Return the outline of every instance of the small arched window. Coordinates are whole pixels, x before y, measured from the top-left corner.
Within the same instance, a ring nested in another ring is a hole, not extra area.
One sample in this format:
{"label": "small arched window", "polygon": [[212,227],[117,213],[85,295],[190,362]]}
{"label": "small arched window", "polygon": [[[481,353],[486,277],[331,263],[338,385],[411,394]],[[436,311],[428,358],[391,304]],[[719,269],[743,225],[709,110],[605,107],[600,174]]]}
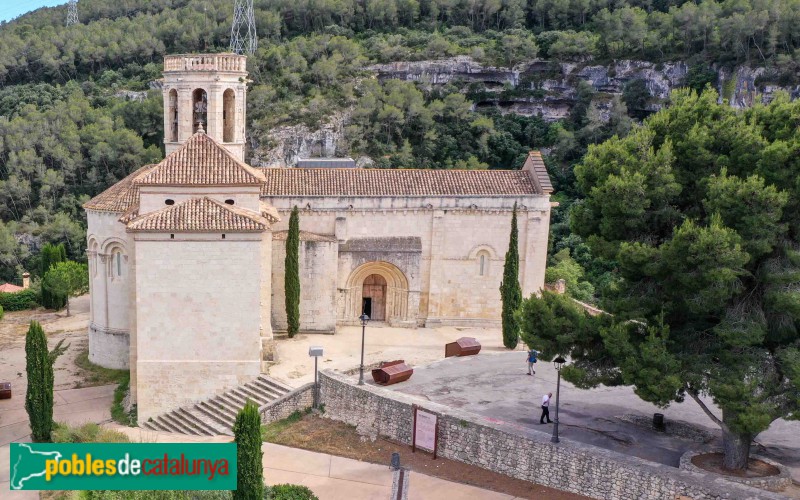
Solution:
{"label": "small arched window", "polygon": [[479,276],[483,277],[488,275],[489,271],[489,267],[490,261],[488,252],[484,250],[477,253],[478,267],[478,272]]}
{"label": "small arched window", "polygon": [[226,198],[225,203],[229,205],[234,205],[235,201],[232,199],[227,199]]}
{"label": "small arched window", "polygon": [[121,278],[122,274],[122,254],[118,252],[117,254],[116,252],[116,276]]}
{"label": "small arched window", "polygon": [[122,250],[118,249],[114,249],[111,253],[110,269],[109,276],[113,279],[119,279],[123,277],[124,265],[124,256]]}
{"label": "small arched window", "polygon": [[174,205],[175,201],[172,199],[166,199],[165,202],[166,205]]}

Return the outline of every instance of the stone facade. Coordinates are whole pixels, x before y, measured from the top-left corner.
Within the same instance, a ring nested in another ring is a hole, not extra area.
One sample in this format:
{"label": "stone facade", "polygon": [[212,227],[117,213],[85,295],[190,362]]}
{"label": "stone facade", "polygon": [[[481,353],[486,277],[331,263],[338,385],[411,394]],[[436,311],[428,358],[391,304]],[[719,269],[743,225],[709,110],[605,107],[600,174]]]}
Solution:
{"label": "stone facade", "polygon": [[690,473],[675,468],[585,444],[562,439],[559,444],[551,443],[548,435],[539,433],[523,436],[507,429],[503,423],[372,385],[359,386],[351,379],[332,371],[325,370],[320,373],[321,402],[325,404],[325,417],[356,426],[359,433],[368,436],[382,436],[401,443],[411,445],[413,409],[415,405],[437,415],[439,420],[438,456],[488,469],[516,478],[605,500],[659,500],[682,496],[692,499],[770,500],[784,498],[777,494],[726,481],[709,473],[698,472]]}
{"label": "stone facade", "polygon": [[273,330],[285,330],[284,258],[289,215],[295,205],[300,209],[301,332],[334,333],[338,325],[355,324],[362,313],[394,326],[499,325],[501,306],[499,290],[513,207],[518,206],[520,282],[526,297],[543,287],[552,189],[541,155],[532,151],[521,170],[464,171],[454,170],[392,170],[349,168],[257,169],[243,163],[246,74],[245,57],[229,54],[166,56],[163,87],[166,158],[155,165],[144,166],[86,203],[91,296],[90,359],[101,366],[131,369],[131,395],[143,420],[214,395],[257,377],[268,358]]}

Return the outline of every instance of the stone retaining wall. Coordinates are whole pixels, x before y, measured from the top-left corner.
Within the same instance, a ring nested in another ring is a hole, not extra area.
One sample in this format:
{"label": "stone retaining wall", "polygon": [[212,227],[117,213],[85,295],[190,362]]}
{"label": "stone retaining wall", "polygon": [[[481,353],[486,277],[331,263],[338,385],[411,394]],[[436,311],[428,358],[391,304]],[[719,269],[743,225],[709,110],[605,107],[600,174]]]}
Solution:
{"label": "stone retaining wall", "polygon": [[291,414],[296,411],[303,411],[313,406],[313,393],[314,383],[308,383],[259,408],[259,412],[261,415],[262,423],[266,424],[287,418]]}
{"label": "stone retaining wall", "polygon": [[511,428],[511,424],[451,408],[371,385],[357,386],[354,381],[336,372],[325,370],[320,373],[321,401],[325,403],[325,417],[355,425],[360,434],[372,436],[381,436],[406,444],[411,444],[413,405],[417,405],[439,416],[438,456],[477,466],[524,480],[601,499],[617,500],[638,499],[663,500],[683,496],[693,499],[728,499],[732,500],[779,499],[780,495],[730,482],[708,473],[694,473],[577,442],[562,439],[561,443],[552,445],[547,434],[531,432],[529,436],[520,435],[520,430]]}

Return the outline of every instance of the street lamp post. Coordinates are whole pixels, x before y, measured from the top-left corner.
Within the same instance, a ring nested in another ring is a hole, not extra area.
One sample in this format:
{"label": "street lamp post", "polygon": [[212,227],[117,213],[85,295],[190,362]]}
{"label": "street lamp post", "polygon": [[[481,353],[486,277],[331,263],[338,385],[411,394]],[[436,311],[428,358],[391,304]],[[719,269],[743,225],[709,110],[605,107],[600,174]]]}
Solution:
{"label": "street lamp post", "polygon": [[319,403],[319,396],[318,373],[318,366],[317,361],[319,357],[323,355],[323,348],[316,346],[310,346],[309,349],[309,356],[314,358],[315,362],[314,371],[314,381],[313,408],[317,410]]}
{"label": "street lamp post", "polygon": [[360,373],[358,385],[364,385],[364,358],[365,336],[365,329],[366,325],[369,320],[369,316],[365,313],[361,313],[363,314],[358,318],[361,320],[362,330],[361,358],[360,369]]}
{"label": "street lamp post", "polygon": [[560,385],[560,371],[562,367],[566,360],[559,355],[553,362],[555,368],[557,372],[557,382],[556,403],[554,423],[553,432],[551,442],[555,443],[559,443],[558,427],[559,425],[559,407]]}

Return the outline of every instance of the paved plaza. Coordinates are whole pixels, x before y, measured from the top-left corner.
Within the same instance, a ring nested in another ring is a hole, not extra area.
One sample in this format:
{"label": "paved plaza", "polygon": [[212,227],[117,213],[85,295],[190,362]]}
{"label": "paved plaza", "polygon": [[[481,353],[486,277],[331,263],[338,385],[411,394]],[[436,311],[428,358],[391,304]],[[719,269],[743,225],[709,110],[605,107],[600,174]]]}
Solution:
{"label": "paved plaza", "polygon": [[[562,380],[560,398],[560,437],[570,439],[669,465],[677,466],[680,455],[689,450],[700,449],[719,444],[719,431],[697,404],[690,400],[661,409],[638,398],[629,387],[600,387],[589,390],[579,389]],[[508,352],[482,352],[476,356],[446,358],[423,366],[415,365],[412,379],[387,388],[427,400],[472,412],[521,434],[553,432],[553,424],[539,424],[542,396],[548,392],[556,393],[556,371],[551,363],[538,362],[535,376],[528,376],[524,351]],[[800,479],[800,423],[779,420],[757,437],[758,452],[791,467],[796,480]],[[620,419],[623,415],[638,414],[650,419],[655,412],[663,413],[667,421],[683,422],[715,436],[709,444],[665,434]],[[551,419],[555,416],[554,400],[551,406]],[[706,401],[720,415],[711,401]]]}

